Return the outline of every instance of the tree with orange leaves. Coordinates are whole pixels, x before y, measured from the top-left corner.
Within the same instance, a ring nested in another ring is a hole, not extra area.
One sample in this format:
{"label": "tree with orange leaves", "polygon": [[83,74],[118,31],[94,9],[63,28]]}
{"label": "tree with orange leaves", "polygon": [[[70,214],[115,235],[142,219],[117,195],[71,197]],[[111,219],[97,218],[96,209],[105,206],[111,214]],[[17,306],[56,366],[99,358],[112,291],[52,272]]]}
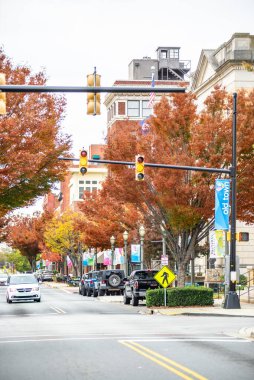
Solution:
{"label": "tree with orange leaves", "polygon": [[[63,179],[67,165],[57,158],[62,155],[66,156],[70,148],[70,138],[61,133],[61,123],[65,107],[65,98],[54,95],[43,93],[7,93],[7,113],[0,116],[0,145],[1,149],[0,162],[0,217],[14,209],[28,205],[37,197],[46,194],[55,182]],[[46,81],[45,74],[41,72],[33,75],[30,68],[26,66],[14,66],[0,48],[0,73],[6,73],[6,84],[33,85],[45,85]]]}
{"label": "tree with orange leaves", "polygon": [[[136,154],[143,154],[146,162],[167,164],[183,166],[193,166],[221,168],[229,168],[231,164],[232,108],[232,96],[221,89],[216,89],[206,100],[204,109],[200,112],[196,110],[194,94],[175,94],[170,97],[170,101],[165,97],[154,107],[154,114],[147,122],[149,126],[149,131],[146,135],[142,135],[142,131],[138,122],[117,122],[112,126],[108,136],[107,159],[114,160],[133,161]],[[184,286],[186,266],[198,252],[199,244],[208,234],[209,230],[213,227],[214,203],[214,180],[222,175],[194,171],[145,168],[145,181],[135,182],[134,169],[126,166],[110,165],[110,178],[103,185],[103,197],[97,199],[98,203],[93,204],[93,209],[104,207],[107,200],[106,194],[114,199],[114,205],[132,204],[148,225],[160,234],[162,226],[165,230],[166,240],[169,251],[176,261],[178,273],[178,286]],[[253,154],[254,128],[254,91],[248,93],[241,90],[238,95],[238,212],[238,219],[248,222],[254,222],[254,202],[253,195],[254,179],[253,175],[254,165]],[[98,228],[100,225],[100,220],[97,212],[92,220],[96,220]],[[88,209],[90,200],[84,201]],[[111,221],[111,212],[108,217]]]}

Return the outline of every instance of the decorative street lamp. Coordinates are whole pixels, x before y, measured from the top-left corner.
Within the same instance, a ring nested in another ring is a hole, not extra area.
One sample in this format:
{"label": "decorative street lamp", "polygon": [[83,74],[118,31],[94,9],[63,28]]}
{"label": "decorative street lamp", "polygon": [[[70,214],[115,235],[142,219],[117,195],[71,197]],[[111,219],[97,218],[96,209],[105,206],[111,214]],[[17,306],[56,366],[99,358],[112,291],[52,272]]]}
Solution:
{"label": "decorative street lamp", "polygon": [[127,278],[128,274],[128,268],[127,253],[127,245],[128,237],[128,233],[126,230],[123,234],[124,244],[124,249],[125,265],[125,275]]}
{"label": "decorative street lamp", "polygon": [[111,247],[112,256],[111,263],[111,269],[114,269],[114,248],[115,242],[116,240],[114,236],[112,235],[110,239]]}
{"label": "decorative street lamp", "polygon": [[141,255],[141,270],[143,270],[144,266],[143,262],[144,258],[144,243],[145,229],[143,225],[141,225],[139,229],[139,232],[141,244],[141,253],[140,251]]}

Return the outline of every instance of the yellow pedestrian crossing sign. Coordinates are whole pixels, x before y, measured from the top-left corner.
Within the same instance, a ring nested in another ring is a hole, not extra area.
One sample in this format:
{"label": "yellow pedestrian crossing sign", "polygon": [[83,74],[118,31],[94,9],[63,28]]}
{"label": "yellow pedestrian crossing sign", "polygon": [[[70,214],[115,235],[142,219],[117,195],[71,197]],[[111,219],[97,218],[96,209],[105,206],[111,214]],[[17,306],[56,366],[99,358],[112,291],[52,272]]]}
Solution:
{"label": "yellow pedestrian crossing sign", "polygon": [[166,266],[164,266],[159,272],[158,271],[154,277],[155,280],[164,288],[168,287],[175,279],[176,277],[174,273]]}

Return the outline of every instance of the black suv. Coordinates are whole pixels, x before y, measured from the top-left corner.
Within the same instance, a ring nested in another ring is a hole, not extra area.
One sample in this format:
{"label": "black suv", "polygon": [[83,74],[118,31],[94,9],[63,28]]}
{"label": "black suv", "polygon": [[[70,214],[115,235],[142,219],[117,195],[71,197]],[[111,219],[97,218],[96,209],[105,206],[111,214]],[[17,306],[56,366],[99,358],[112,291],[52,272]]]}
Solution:
{"label": "black suv", "polygon": [[108,270],[110,269],[106,270],[102,270],[98,273],[97,282],[95,285],[95,289],[97,289],[99,297],[100,296],[112,294],[123,294],[124,288],[124,284],[126,279],[124,270],[114,269]]}

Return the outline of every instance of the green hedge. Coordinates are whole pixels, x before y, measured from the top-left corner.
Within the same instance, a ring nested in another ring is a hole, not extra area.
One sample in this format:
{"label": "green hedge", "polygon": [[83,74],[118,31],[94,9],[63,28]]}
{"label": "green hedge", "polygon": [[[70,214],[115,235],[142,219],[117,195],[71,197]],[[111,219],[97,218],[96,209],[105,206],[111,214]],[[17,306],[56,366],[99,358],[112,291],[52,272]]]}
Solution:
{"label": "green hedge", "polygon": [[[185,306],[204,306],[213,305],[214,301],[213,300],[213,290],[209,288],[203,287],[196,287],[192,287],[178,288],[171,288],[167,289],[167,300],[166,304],[168,307]],[[147,290],[146,295],[146,303],[147,307],[164,306],[164,289],[159,288],[154,290]]]}

